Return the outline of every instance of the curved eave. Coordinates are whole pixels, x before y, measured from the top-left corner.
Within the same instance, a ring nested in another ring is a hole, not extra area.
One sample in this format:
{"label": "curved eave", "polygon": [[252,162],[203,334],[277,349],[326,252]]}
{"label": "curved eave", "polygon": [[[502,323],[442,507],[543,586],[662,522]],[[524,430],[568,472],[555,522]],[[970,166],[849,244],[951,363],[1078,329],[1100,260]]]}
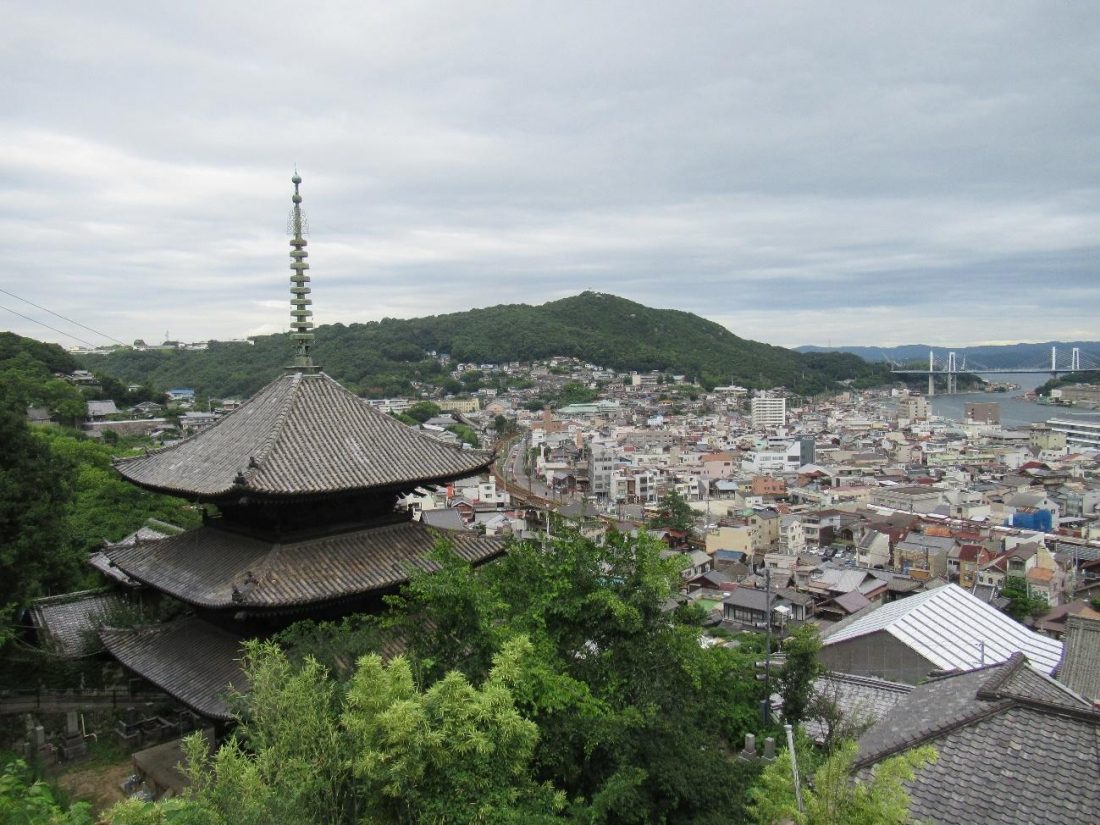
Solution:
{"label": "curved eave", "polygon": [[[232,545],[214,544],[203,550],[202,526],[191,533],[197,543],[169,550],[170,556],[158,557],[155,548],[149,553],[143,552],[129,561],[124,556],[137,552],[134,548],[121,549],[111,562],[133,579],[192,606],[208,610],[274,614],[322,607],[392,590],[404,584],[413,570],[433,570],[436,564],[428,557],[436,537],[453,534],[455,552],[469,563],[479,566],[505,553],[505,542],[466,531],[438,530],[403,522],[365,531],[297,543],[275,544],[242,537],[242,555],[230,563],[229,569],[204,570],[204,563],[223,564]],[[248,574],[255,570],[258,586],[233,596],[235,586],[246,587]],[[272,567],[271,559],[277,559],[283,564]]]}
{"label": "curved eave", "polygon": [[185,617],[164,624],[127,629],[102,628],[99,635],[109,653],[125,667],[159,688],[200,715],[214,720],[229,721],[235,720],[224,698],[233,689],[246,693],[250,687],[247,676],[240,665],[242,639],[194,617]]}
{"label": "curved eave", "polygon": [[490,452],[481,463],[451,473],[428,477],[411,478],[376,485],[357,487],[329,487],[296,491],[278,490],[254,487],[247,483],[243,485],[231,485],[225,488],[201,490],[148,483],[123,472],[116,463],[113,468],[127,481],[150,492],[184,498],[195,501],[206,501],[214,503],[220,500],[232,500],[246,495],[284,501],[345,494],[394,492],[399,493],[421,486],[444,484],[482,472],[491,467],[497,456],[495,452]]}

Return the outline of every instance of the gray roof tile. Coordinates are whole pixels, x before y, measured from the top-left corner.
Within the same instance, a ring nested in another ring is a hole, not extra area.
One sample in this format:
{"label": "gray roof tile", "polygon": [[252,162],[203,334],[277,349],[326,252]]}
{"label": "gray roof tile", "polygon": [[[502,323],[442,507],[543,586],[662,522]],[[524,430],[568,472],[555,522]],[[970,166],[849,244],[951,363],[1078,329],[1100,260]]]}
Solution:
{"label": "gray roof tile", "polygon": [[1068,616],[1066,622],[1063,658],[1059,666],[1058,679],[1071,688],[1096,703],[1100,703],[1100,621],[1082,616]]}
{"label": "gray roof tile", "polygon": [[100,636],[110,653],[124,665],[201,714],[214,719],[228,720],[232,717],[224,697],[231,687],[243,693],[248,691],[249,683],[240,665],[242,638],[192,616],[157,625],[125,629],[102,629]]}
{"label": "gray roof tile", "polygon": [[911,798],[910,813],[914,820],[957,825],[980,822],[998,825],[1021,823],[1067,824],[1100,822],[1100,716],[1083,699],[1032,667],[1020,653],[1005,663],[938,678],[918,687],[861,737],[857,777],[866,779],[868,767],[892,755],[926,743],[936,748],[937,762],[922,767],[907,786]]}
{"label": "gray roof tile", "polygon": [[408,488],[423,482],[440,481],[470,475],[486,467],[493,457],[487,452],[461,449],[430,438],[369,405],[326,375],[297,373],[282,376],[214,425],[181,442],[149,454],[117,460],[116,467],[125,478],[141,486],[161,492],[207,498],[252,494],[277,496],[312,495],[355,490]]}
{"label": "gray roof tile", "polygon": [[103,589],[82,591],[38,599],[33,602],[30,609],[31,620],[41,634],[40,641],[44,647],[62,656],[78,656],[88,651],[88,634],[94,634],[98,625],[109,613],[112,608],[122,603],[120,597],[112,591]]}
{"label": "gray roof tile", "polygon": [[111,562],[134,579],[199,607],[272,609],[325,603],[395,586],[406,581],[411,569],[434,569],[427,556],[439,537],[445,538],[462,558],[476,564],[503,553],[503,542],[473,532],[436,530],[415,522],[401,522],[301,540],[274,543],[209,525],[152,543],[107,550]]}

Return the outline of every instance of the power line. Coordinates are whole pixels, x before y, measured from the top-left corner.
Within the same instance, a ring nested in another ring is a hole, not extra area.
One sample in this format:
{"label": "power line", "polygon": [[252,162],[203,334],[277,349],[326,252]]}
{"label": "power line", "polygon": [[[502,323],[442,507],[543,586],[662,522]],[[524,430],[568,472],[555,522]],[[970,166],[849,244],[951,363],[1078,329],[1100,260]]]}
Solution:
{"label": "power line", "polygon": [[110,335],[106,334],[74,320],[12,293],[6,289],[0,288],[0,292],[17,299],[59,318],[124,346],[128,345],[124,342],[119,340]]}
{"label": "power line", "polygon": [[71,338],[95,349],[97,345],[49,325],[4,306],[0,305],[0,309],[4,309],[13,314],[26,320],[44,327],[64,336]]}

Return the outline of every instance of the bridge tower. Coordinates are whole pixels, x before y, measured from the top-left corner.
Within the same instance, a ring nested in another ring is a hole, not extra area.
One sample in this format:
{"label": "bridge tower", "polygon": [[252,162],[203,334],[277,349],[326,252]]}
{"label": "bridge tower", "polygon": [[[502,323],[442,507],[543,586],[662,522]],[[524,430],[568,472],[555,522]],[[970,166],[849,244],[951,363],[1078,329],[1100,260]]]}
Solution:
{"label": "bridge tower", "polygon": [[1071,353],[1071,371],[1076,372],[1080,370],[1080,347],[1073,347]]}
{"label": "bridge tower", "polygon": [[1052,345],[1051,350],[1051,372],[1056,378],[1057,372],[1057,365],[1056,361],[1057,355],[1057,347]]}
{"label": "bridge tower", "polygon": [[953,394],[957,393],[957,366],[956,353],[951,350],[948,354],[947,368],[947,394]]}
{"label": "bridge tower", "polygon": [[928,386],[928,390],[927,394],[929,397],[934,396],[934,354],[931,349],[929,352],[929,363]]}

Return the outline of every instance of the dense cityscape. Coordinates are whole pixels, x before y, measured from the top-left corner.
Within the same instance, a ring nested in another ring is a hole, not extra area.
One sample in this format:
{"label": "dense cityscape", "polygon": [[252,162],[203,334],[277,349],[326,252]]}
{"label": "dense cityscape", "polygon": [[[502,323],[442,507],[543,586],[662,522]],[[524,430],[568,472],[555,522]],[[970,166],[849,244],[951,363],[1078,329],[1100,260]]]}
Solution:
{"label": "dense cityscape", "polygon": [[856,0],[670,4],[493,2],[96,4],[7,0],[3,72],[0,232],[7,257],[0,304],[0,825],[1095,825],[1100,814],[1100,201],[1100,6],[1027,0],[885,4]]}

